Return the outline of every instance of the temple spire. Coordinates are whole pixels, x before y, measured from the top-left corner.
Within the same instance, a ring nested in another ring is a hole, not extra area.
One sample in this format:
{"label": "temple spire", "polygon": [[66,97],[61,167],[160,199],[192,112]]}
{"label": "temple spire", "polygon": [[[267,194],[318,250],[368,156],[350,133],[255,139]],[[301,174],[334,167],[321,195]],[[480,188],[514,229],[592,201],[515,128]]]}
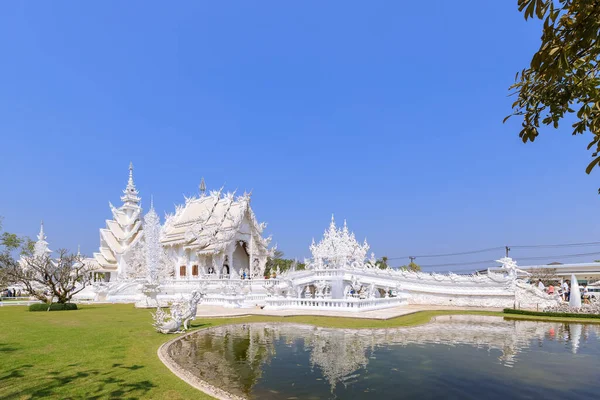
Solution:
{"label": "temple spire", "polygon": [[206,186],[204,178],[202,176],[201,181],[201,182],[199,186],[200,194],[202,196],[204,196],[206,191]]}
{"label": "temple spire", "polygon": [[331,221],[329,228],[330,231],[333,232],[336,230],[336,226],[334,216],[334,214],[332,214]]}
{"label": "temple spire", "polygon": [[133,166],[132,162],[130,162],[129,167],[129,174],[128,183],[126,189],[128,191],[136,191],[136,190],[133,178]]}
{"label": "temple spire", "polygon": [[41,220],[41,224],[39,233],[37,237],[39,241],[43,241],[47,238],[46,237],[44,230],[44,225],[43,220]]}
{"label": "temple spire", "polygon": [[138,196],[139,193],[136,188],[133,177],[133,165],[130,161],[129,168],[129,175],[128,182],[126,187],[123,191],[124,194],[121,199],[125,205],[135,206],[139,206],[140,199]]}
{"label": "temple spire", "polygon": [[35,257],[42,257],[48,255],[53,252],[49,249],[48,244],[44,230],[44,224],[42,220],[41,222],[40,231],[37,237],[38,239],[34,245],[34,253],[33,253]]}

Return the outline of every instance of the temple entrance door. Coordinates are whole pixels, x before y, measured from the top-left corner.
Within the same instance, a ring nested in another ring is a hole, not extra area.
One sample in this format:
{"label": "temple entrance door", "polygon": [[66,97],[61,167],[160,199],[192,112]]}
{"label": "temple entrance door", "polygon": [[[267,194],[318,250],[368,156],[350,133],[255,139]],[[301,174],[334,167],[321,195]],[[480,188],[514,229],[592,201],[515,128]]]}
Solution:
{"label": "temple entrance door", "polygon": [[232,259],[233,263],[233,271],[237,271],[238,274],[244,271],[249,271],[249,256],[246,252],[243,245],[238,242],[234,251]]}

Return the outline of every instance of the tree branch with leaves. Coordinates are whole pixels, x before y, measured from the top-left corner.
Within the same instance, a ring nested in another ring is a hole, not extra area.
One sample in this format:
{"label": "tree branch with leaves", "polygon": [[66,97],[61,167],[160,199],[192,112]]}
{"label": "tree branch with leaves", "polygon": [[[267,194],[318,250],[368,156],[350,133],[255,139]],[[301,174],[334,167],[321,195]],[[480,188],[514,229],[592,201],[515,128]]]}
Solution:
{"label": "tree branch with leaves", "polygon": [[522,127],[519,135],[523,142],[533,142],[538,137],[540,125],[551,125],[555,128],[559,128],[559,123],[570,113],[576,117],[572,127],[572,135],[588,132],[593,135],[587,150],[593,149],[592,160],[585,171],[589,174],[600,162],[600,69],[598,58],[600,54],[600,0],[518,0],[518,6],[526,20],[534,18],[544,21],[540,47],[532,57],[529,67],[516,74],[515,83],[510,88],[517,97],[516,101],[512,104],[513,113],[505,118],[505,121],[514,115],[522,118]]}

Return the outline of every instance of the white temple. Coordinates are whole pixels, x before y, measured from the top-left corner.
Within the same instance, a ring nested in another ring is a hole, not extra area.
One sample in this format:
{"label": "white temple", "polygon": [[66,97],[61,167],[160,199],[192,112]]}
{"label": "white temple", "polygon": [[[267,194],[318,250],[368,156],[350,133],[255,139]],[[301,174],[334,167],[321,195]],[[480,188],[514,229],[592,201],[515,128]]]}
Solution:
{"label": "white temple", "polygon": [[[80,296],[99,301],[135,303],[140,306],[149,306],[156,303],[163,304],[194,292],[203,293],[202,303],[232,307],[263,307],[267,309],[309,309],[347,311],[361,311],[412,304],[488,307],[528,307],[543,308],[558,304],[558,295],[551,296],[518,280],[516,263],[510,257],[497,260],[502,266],[501,272],[467,275],[427,273],[392,269],[379,269],[373,253],[367,260],[368,242],[359,243],[346,224],[338,229],[333,217],[320,242],[310,244],[311,259],[306,261],[306,270],[291,270],[264,278],[266,260],[273,255],[274,249],[269,249],[270,238],[263,238],[264,223],[258,223],[250,205],[251,194],[245,193],[240,196],[220,190],[207,192],[202,179],[199,196],[188,198],[168,216],[163,226],[153,207],[142,219],[141,199],[133,181],[133,168],[130,164],[128,182],[121,199],[123,203],[119,208],[109,205],[114,219],[106,221],[106,228],[100,230],[100,249],[89,262],[95,264],[98,276],[93,287]],[[42,228],[40,243],[46,243]]]}

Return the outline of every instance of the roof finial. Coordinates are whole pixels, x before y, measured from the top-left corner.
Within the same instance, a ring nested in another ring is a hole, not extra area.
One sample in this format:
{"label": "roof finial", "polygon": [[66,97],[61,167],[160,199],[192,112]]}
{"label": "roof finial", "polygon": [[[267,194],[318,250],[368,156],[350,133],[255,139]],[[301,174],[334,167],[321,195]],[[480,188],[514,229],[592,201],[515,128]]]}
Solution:
{"label": "roof finial", "polygon": [[132,162],[130,162],[129,167],[129,175],[128,186],[132,186],[134,185],[133,180],[133,166]]}
{"label": "roof finial", "polygon": [[204,196],[206,191],[206,187],[205,182],[203,176],[201,179],[201,184],[200,182],[199,188],[201,196]]}
{"label": "roof finial", "polygon": [[44,231],[44,225],[43,220],[41,220],[40,233],[39,231],[38,238],[40,240],[45,240],[46,238]]}
{"label": "roof finial", "polygon": [[334,216],[334,214],[332,214],[331,222],[329,227],[329,231],[332,232],[336,230],[336,226]]}
{"label": "roof finial", "polygon": [[80,244],[78,244],[77,256],[80,257],[81,256],[80,249]]}
{"label": "roof finial", "polygon": [[139,205],[140,199],[138,196],[139,193],[136,188],[134,183],[133,176],[133,165],[130,161],[129,168],[129,174],[128,183],[126,187],[123,192],[125,195],[120,198],[124,203],[128,203],[131,205]]}

